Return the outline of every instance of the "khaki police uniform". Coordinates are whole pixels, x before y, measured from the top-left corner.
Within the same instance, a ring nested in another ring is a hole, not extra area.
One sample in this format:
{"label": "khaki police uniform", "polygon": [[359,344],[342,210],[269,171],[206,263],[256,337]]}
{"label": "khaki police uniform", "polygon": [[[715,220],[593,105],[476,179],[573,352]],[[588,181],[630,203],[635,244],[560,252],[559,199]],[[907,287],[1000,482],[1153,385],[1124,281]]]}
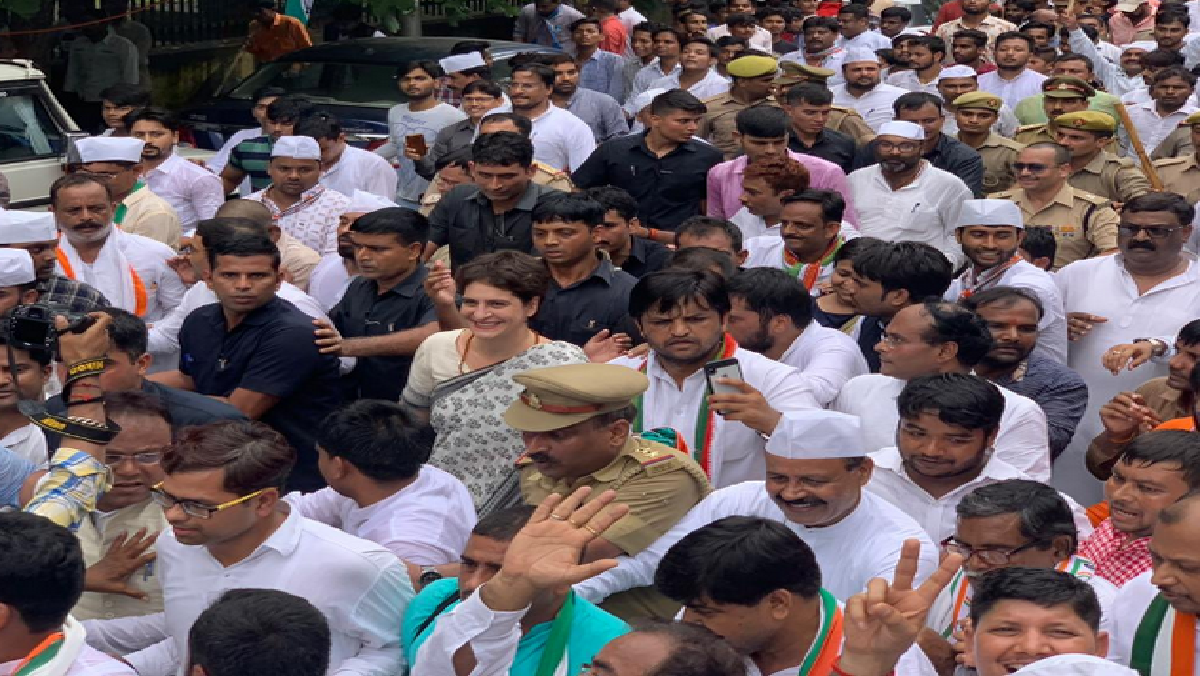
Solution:
{"label": "khaki police uniform", "polygon": [[874,132],[858,112],[852,109],[837,106],[833,106],[824,128],[843,133],[849,136],[860,146],[865,145],[875,138]]}
{"label": "khaki police uniform", "polygon": [[[1078,99],[1081,106],[1096,93],[1093,87],[1081,79],[1069,76],[1056,76],[1044,80],[1042,84],[1043,95],[1043,103],[1048,99]],[[1056,143],[1054,124],[1049,123],[1026,125],[1019,128],[1014,137],[1016,142],[1026,145],[1042,142]]]}
{"label": "khaki police uniform", "polygon": [[1054,233],[1057,245],[1057,251],[1054,264],[1056,270],[1072,262],[1117,249],[1117,228],[1119,219],[1108,199],[1078,190],[1068,183],[1055,196],[1049,203],[1035,211],[1022,188],[991,194],[988,198],[1013,200],[1021,208],[1026,227],[1035,226],[1047,227]]}
{"label": "khaki police uniform", "polygon": [[1024,146],[1042,142],[1056,143],[1056,140],[1050,128],[1048,123],[1028,125],[1019,127],[1013,138],[1014,141]]}
{"label": "khaki police uniform", "polygon": [[1172,131],[1154,150],[1150,156],[1152,160],[1175,158],[1191,154],[1195,151],[1191,138],[1191,126],[1185,122],[1180,127]]}
{"label": "khaki police uniform", "polygon": [[[1015,184],[1015,176],[1012,165],[1023,145],[991,131],[978,147],[972,147],[982,158],[984,166],[982,184],[984,194],[1007,190]],[[1001,98],[988,92],[976,92],[965,93],[953,101],[956,110],[983,109],[998,114],[1003,102]]]}
{"label": "khaki police uniform", "polygon": [[[592,487],[592,499],[608,489],[617,492],[616,502],[629,506],[629,512],[600,536],[627,554],[636,555],[662,536],[711,490],[703,469],[685,453],[641,437],[630,437],[607,465],[581,477],[549,477],[538,470],[534,458],[539,450],[534,446],[519,459],[521,493],[526,503],[536,505],[552,494],[566,495],[583,486]],[[569,427],[601,414],[627,408],[649,386],[645,374],[625,367],[606,364],[578,364],[530,370],[513,376],[513,380],[526,388],[505,414],[505,421],[516,429],[528,432],[542,432]],[[680,607],[647,586],[612,595],[601,607],[623,618],[652,616],[670,619]]]}
{"label": "khaki police uniform", "polygon": [[[831,69],[813,66],[788,60],[780,62],[779,67],[782,72],[775,80],[777,100],[781,102],[786,99],[786,93],[793,85],[805,82],[815,82],[823,85],[836,73]],[[862,146],[875,138],[875,133],[857,111],[850,108],[833,105],[824,128],[850,136],[858,146]]]}
{"label": "khaki police uniform", "polygon": [[707,140],[724,154],[726,160],[732,159],[740,153],[740,147],[734,136],[736,129],[736,117],[738,113],[751,107],[764,106],[781,107],[773,95],[750,104],[741,103],[734,99],[731,91],[723,94],[702,100],[708,109],[700,123],[696,136]]}
{"label": "khaki police uniform", "polygon": [[1166,191],[1177,193],[1184,196],[1190,204],[1195,204],[1200,198],[1200,166],[1194,153],[1183,157],[1178,157],[1159,160],[1153,163]]}
{"label": "khaki police uniform", "polygon": [[[1068,181],[1077,189],[1123,204],[1133,198],[1150,192],[1151,188],[1148,179],[1132,160],[1102,151],[1078,171],[1073,172]],[[1099,135],[1116,133],[1116,121],[1106,113],[1088,110],[1061,115],[1053,120],[1060,128],[1086,131]]]}

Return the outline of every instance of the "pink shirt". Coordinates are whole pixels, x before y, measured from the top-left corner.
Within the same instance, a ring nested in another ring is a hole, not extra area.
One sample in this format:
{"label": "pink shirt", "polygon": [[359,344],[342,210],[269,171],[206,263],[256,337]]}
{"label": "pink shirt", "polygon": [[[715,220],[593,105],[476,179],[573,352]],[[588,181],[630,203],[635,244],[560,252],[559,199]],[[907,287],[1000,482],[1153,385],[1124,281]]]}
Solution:
{"label": "pink shirt", "polygon": [[[707,174],[707,216],[728,219],[741,209],[742,179],[748,158],[742,156],[713,166]],[[837,164],[812,156],[789,151],[788,155],[805,166],[810,176],[810,188],[828,190],[839,193],[846,203],[844,220],[857,227],[858,218],[848,187],[845,173]]]}
{"label": "pink shirt", "polygon": [[1135,41],[1138,33],[1153,29],[1157,7],[1157,3],[1149,3],[1151,8],[1146,17],[1135,25],[1126,14],[1122,12],[1113,11],[1109,18],[1109,30],[1112,43],[1118,46],[1123,46]]}

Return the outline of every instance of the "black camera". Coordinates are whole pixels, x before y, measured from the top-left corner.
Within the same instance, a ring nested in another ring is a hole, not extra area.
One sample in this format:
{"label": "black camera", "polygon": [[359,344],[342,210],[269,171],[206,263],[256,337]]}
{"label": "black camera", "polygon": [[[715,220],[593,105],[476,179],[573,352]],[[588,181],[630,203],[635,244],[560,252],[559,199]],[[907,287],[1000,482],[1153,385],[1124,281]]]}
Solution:
{"label": "black camera", "polygon": [[93,318],[84,313],[71,311],[67,306],[41,303],[15,306],[7,316],[6,333],[10,342],[14,347],[26,350],[45,350],[54,355],[57,351],[58,330],[55,326],[55,316],[64,315],[68,322],[67,332],[79,333],[84,331],[94,322]]}

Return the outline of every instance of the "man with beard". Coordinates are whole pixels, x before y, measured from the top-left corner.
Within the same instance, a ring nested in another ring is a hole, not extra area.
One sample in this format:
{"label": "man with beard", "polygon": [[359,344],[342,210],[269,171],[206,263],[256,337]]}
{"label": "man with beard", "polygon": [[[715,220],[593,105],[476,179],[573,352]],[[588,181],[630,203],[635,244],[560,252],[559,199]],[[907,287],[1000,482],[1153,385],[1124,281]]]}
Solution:
{"label": "man with beard", "polygon": [[996,123],[1003,104],[999,97],[989,93],[973,91],[953,99],[953,118],[957,131],[956,138],[979,154],[983,162],[982,187],[985,194],[1009,189],[1016,180],[1011,166],[1018,156],[1021,145],[994,132],[993,127]]}
{"label": "man with beard", "polygon": [[957,65],[967,66],[977,73],[981,74],[995,70],[995,66],[986,59],[989,36],[982,31],[969,29],[960,29],[952,34],[949,44],[951,60]]}
{"label": "man with beard", "polygon": [[[1149,545],[1153,563],[1151,570],[1135,578],[1122,588],[1114,602],[1116,620],[1112,635],[1111,655],[1113,660],[1148,673],[1160,673],[1160,669],[1176,669],[1184,672],[1192,670],[1199,655],[1192,644],[1182,642],[1186,630],[1200,611],[1200,586],[1195,567],[1200,540],[1197,535],[1198,501],[1196,495],[1189,495],[1159,513]],[[1190,647],[1163,653],[1163,644],[1173,640],[1178,644]]]}
{"label": "man with beard", "polygon": [[245,181],[249,183],[249,190],[242,190],[243,197],[255,191],[268,187],[271,181],[268,170],[272,147],[281,136],[291,136],[295,124],[300,118],[314,111],[315,107],[311,100],[300,96],[264,96],[255,103],[255,111],[270,99],[264,110],[263,133],[234,145],[229,152],[228,159],[220,173],[226,192],[232,192]]}
{"label": "man with beard", "polygon": [[835,85],[845,82],[842,66],[846,51],[837,45],[840,27],[836,18],[827,16],[810,16],[805,19],[803,25],[803,49],[782,56],[780,62],[792,61],[812,67],[827,69],[833,71],[828,84]]}
{"label": "man with beard", "polygon": [[975,367],[976,374],[1010,390],[1034,400],[1046,414],[1051,455],[1055,458],[1066,449],[1087,406],[1087,387],[1081,377],[1062,362],[1048,357],[1039,349],[1038,325],[1045,315],[1042,301],[1031,289],[1012,286],[997,286],[972,295],[963,301],[964,306],[973,311],[987,324],[994,340],[994,346]]}
{"label": "man with beard", "polygon": [[1028,145],[1039,142],[1055,142],[1057,128],[1052,122],[1064,114],[1083,111],[1089,108],[1089,100],[1096,92],[1089,83],[1074,77],[1056,76],[1046,79],[1042,84],[1042,106],[1048,122],[1039,124],[1029,124],[1020,128],[1013,140],[1024,145]]}
{"label": "man with beard", "polygon": [[627,134],[629,128],[621,107],[614,97],[602,92],[580,86],[580,70],[575,61],[565,54],[556,54],[547,58],[546,63],[552,67],[554,74],[554,84],[551,98],[554,105],[570,112],[586,123],[591,128],[596,144],[617,136]]}
{"label": "man with beard", "polygon": [[824,578],[824,586],[836,600],[844,601],[863,590],[873,577],[891,578],[901,560],[901,550],[906,539],[921,542],[919,561],[907,562],[915,569],[918,582],[936,570],[937,553],[928,535],[915,521],[887,501],[863,489],[874,467],[863,443],[860,418],[827,411],[795,411],[785,415],[769,441],[765,458],[765,480],[748,481],[715,491],[697,505],[668,532],[636,556],[618,559],[618,566],[576,586],[579,593],[593,602],[617,592],[662,581],[654,572],[669,560],[679,561],[670,551],[684,538],[729,517],[756,517],[781,524],[809,545]]}
{"label": "man with beard", "polygon": [[1027,68],[1034,48],[1034,38],[1022,33],[1010,31],[998,35],[995,39],[995,58],[997,70],[980,76],[979,81],[980,90],[996,94],[1011,108],[1015,109],[1019,102],[1025,98],[1041,92],[1041,84],[1047,77]]}
{"label": "man with beard", "polygon": [[[1018,24],[991,15],[989,10],[992,3],[988,0],[960,0],[962,16],[938,25],[935,34],[949,45],[961,31],[978,31],[985,35],[989,44],[987,49],[982,52],[986,58],[997,46],[997,37],[1005,33],[1017,30]],[[956,63],[966,63],[955,57]]]}
{"label": "man with beard", "polygon": [[935,167],[923,157],[925,134],[920,124],[904,121],[892,121],[883,124],[873,147],[878,163],[854,171],[846,179],[858,205],[861,234],[889,241],[911,241],[925,243],[937,248],[952,261],[961,261],[962,254],[953,236],[961,205],[973,197],[971,189],[961,178]]}
{"label": "man with beard", "polygon": [[199,166],[178,156],[175,152],[180,124],[177,117],[162,109],[146,108],[128,118],[130,136],[145,142],[142,153],[143,179],[151,191],[168,202],[178,216],[182,233],[188,235],[195,227],[196,221],[213,217],[217,209],[225,200],[225,193],[219,177]]}
{"label": "man with beard", "polygon": [[[1163,140],[1186,120],[1197,108],[1189,102],[1196,88],[1196,76],[1186,69],[1178,66],[1163,69],[1154,74],[1150,87],[1151,101],[1133,103],[1128,106],[1129,117],[1147,153],[1152,153]],[[1123,155],[1132,155],[1132,142],[1127,138],[1122,141]]]}
{"label": "man with beard", "polygon": [[132,137],[100,137],[81,138],[76,144],[82,169],[107,183],[117,204],[112,217],[113,223],[124,231],[158,241],[172,248],[178,248],[180,239],[180,220],[169,203],[147,188],[141,177],[144,142]]}
{"label": "man with beard", "polygon": [[822,405],[828,405],[851,378],[867,373],[867,365],[854,340],[841,331],[824,327],[813,321],[813,299],[783,271],[764,268],[751,268],[738,273],[728,282],[732,304],[728,322],[729,332],[744,348],[795,368],[800,372],[800,377]]}
{"label": "man with beard", "polygon": [[[764,444],[785,412],[821,407],[793,368],[740,347],[725,330],[731,307],[725,281],[714,273],[671,268],[647,275],[638,281],[630,296],[629,311],[650,348],[648,356],[623,356],[611,362],[646,372],[651,383],[638,408],[644,412],[635,423],[635,433],[661,427],[673,427],[717,488],[762,475]],[[720,392],[710,393],[705,366],[709,361],[736,359],[742,379],[719,379]]]}
{"label": "man with beard", "polygon": [[551,67],[540,63],[524,63],[513,68],[510,94],[513,112],[528,118],[532,123],[532,139],[534,147],[534,158],[562,171],[576,171],[591,154],[596,146],[592,129],[582,120],[570,112],[551,103],[551,95],[555,81],[555,72]]}
{"label": "man with beard", "polygon": [[284,231],[321,255],[337,252],[337,221],[349,203],[349,197],[319,184],[321,172],[321,150],[316,140],[308,136],[283,136],[278,139],[272,148],[268,170],[273,183],[266,189],[249,195],[247,199],[260,202],[270,210],[273,221]]}
{"label": "man with beard", "polygon": [[[791,190],[776,199],[780,204],[776,215],[777,231],[747,239],[744,244],[747,252],[746,268],[768,267],[782,270],[811,294],[819,295],[821,286],[828,282],[833,270],[835,257],[844,240],[841,233],[845,204],[839,193],[825,190]],[[762,178],[746,182],[763,182],[765,187],[770,187]],[[771,165],[751,165],[757,167]]]}
{"label": "man with beard", "polygon": [[1092,256],[1114,253],[1116,248],[1116,228],[1118,219],[1108,200],[1076,188],[1068,182],[1071,171],[1071,153],[1065,146],[1047,143],[1038,143],[1020,150],[1015,166],[1018,188],[989,195],[990,199],[1011,200],[1020,207],[1025,226],[1046,226],[1054,231],[1057,247],[1054,266],[1056,270],[1070,263]]}
{"label": "man with beard", "polygon": [[57,250],[59,234],[53,213],[17,211],[4,211],[0,216],[0,249],[19,249],[27,251],[32,257],[37,284],[38,297],[44,302],[68,307],[72,312],[86,313],[96,311],[112,305],[99,291],[87,284],[68,278],[57,273]]}
{"label": "man with beard", "polygon": [[917,38],[908,42],[907,57],[912,70],[903,71],[888,76],[887,83],[909,91],[917,91],[936,94],[938,77],[943,69],[942,63],[945,59],[945,42],[940,38],[925,36],[917,36]]}
{"label": "man with beard", "polygon": [[1072,52],[1088,57],[1096,70],[1096,76],[1108,93],[1119,97],[1144,87],[1146,83],[1142,77],[1143,69],[1142,57],[1155,47],[1154,42],[1135,42],[1121,46],[1119,58],[1115,64],[1105,57],[1078,24],[1074,16],[1068,13],[1062,13],[1060,20],[1064,28],[1068,29],[1069,45]]}
{"label": "man with beard", "polygon": [[[910,305],[896,313],[876,347],[881,363],[880,373],[856,377],[848,382],[831,405],[834,410],[861,416],[872,421],[872,426],[864,432],[872,453],[895,444],[895,430],[899,424],[896,402],[908,382],[919,377],[950,373],[968,374],[992,348],[993,340],[985,324],[973,313],[955,304],[936,300]],[[1051,466],[1045,413],[1031,399],[1005,389],[999,389],[1005,404],[994,446],[996,456],[1032,478],[1045,481],[1050,478]]]}
{"label": "man with beard", "polygon": [[393,202],[362,191],[355,191],[352,195],[346,211],[340,216],[337,230],[338,242],[336,254],[325,254],[313,269],[309,281],[308,292],[327,313],[340,300],[352,279],[358,275],[358,268],[354,258],[354,245],[349,236],[350,227],[359,218],[380,209],[399,206]]}
{"label": "man with beard", "polygon": [[[912,379],[906,383],[896,402],[899,415],[894,447],[885,448],[871,456],[876,465],[867,490],[887,500],[923,526],[934,541],[942,543],[954,534],[956,508],[960,501],[978,487],[1012,479],[1028,479],[1025,473],[994,454],[994,444],[1002,421],[1005,404],[1003,390],[974,374],[942,373]],[[1073,503],[1076,522],[1090,534],[1091,528],[1083,508]]]}
{"label": "man with beard", "polygon": [[394,169],[389,162],[377,154],[349,145],[341,122],[331,114],[324,112],[316,112],[301,119],[294,127],[293,135],[311,137],[316,141],[321,151],[321,169],[320,184],[349,198],[357,190],[364,190],[385,199],[390,199],[395,196],[397,189],[397,177]]}
{"label": "man with beard", "polygon": [[1071,154],[1071,165],[1070,184],[1079,190],[1120,203],[1150,192],[1150,184],[1142,170],[1130,158],[1118,157],[1108,151],[1117,127],[1114,118],[1099,111],[1084,111],[1064,114],[1055,119],[1055,142],[1067,148]]}
{"label": "man with beard", "polygon": [[[448,104],[440,102],[435,95],[439,78],[444,77],[444,71],[436,61],[417,60],[403,64],[396,69],[397,86],[407,101],[392,107],[388,112],[389,142],[374,151],[386,159],[398,161],[398,186],[395,198],[402,206],[415,209],[419,206],[419,198],[430,183],[416,172],[415,162],[425,156],[415,137],[421,136],[425,146],[431,148],[440,129],[467,118],[462,111]],[[331,244],[330,253],[336,247]]]}
{"label": "man with beard", "polygon": [[[910,122],[919,125],[925,134],[922,143],[922,156],[931,166],[960,178],[977,198],[982,196],[983,163],[979,153],[954,138],[942,133],[945,118],[942,108],[942,100],[936,95],[924,92],[908,92],[897,98],[892,104],[895,121]],[[859,151],[856,157],[856,169],[878,162],[879,155],[874,148],[878,141],[872,141]]]}
{"label": "man with beard", "polygon": [[165,316],[180,302],[186,290],[178,275],[167,265],[176,253],[160,242],[115,228],[111,219],[118,206],[111,185],[90,174],[80,173],[63,176],[50,186],[50,207],[61,233],[57,253],[59,274],[89,284],[111,301],[113,305],[153,321]]}
{"label": "man with beard", "polygon": [[841,63],[845,83],[831,86],[835,104],[851,108],[858,112],[872,129],[878,134],[882,124],[893,119],[893,102],[906,91],[896,86],[881,83],[881,68],[878,58],[873,51],[865,49],[855,49],[847,52]]}
{"label": "man with beard", "polygon": [[1039,354],[1061,363],[1067,360],[1066,320],[1061,297],[1051,276],[1020,258],[1018,251],[1024,238],[1024,226],[1019,207],[1010,200],[970,200],[964,203],[956,229],[956,238],[970,264],[952,283],[944,297],[951,302],[963,302],[983,291],[999,286],[1026,288],[1036,295],[1040,304],[1037,341]]}
{"label": "man with beard", "polygon": [[[645,391],[649,382],[644,374],[612,364],[582,364],[535,369],[514,375],[513,380],[525,389],[504,415],[505,422],[521,432],[527,451],[517,462],[521,475],[521,492],[525,503],[537,506],[552,494],[564,495],[588,485],[593,499],[608,490],[616,491],[616,503],[629,506],[628,515],[612,525],[603,537],[593,540],[584,552],[584,563],[626,555],[636,555],[673,526],[711,490],[701,467],[685,453],[657,442],[652,434],[644,437],[629,435],[638,413],[633,404]],[[679,607],[649,588],[641,588],[608,598],[603,609],[625,619],[647,615],[670,619]]]}

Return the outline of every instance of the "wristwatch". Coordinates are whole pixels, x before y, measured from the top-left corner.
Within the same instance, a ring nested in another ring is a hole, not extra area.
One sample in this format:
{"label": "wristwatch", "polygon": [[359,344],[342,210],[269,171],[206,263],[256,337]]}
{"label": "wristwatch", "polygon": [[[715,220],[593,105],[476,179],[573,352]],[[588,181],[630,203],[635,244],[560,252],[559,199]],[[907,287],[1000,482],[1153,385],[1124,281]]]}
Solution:
{"label": "wristwatch", "polygon": [[445,577],[433,566],[426,565],[421,567],[418,579],[419,584],[423,587],[427,586]]}
{"label": "wristwatch", "polygon": [[1143,337],[1141,338],[1136,338],[1131,342],[1136,343],[1150,343],[1152,346],[1152,357],[1160,357],[1166,354],[1168,347],[1163,341],[1155,338],[1149,338]]}

